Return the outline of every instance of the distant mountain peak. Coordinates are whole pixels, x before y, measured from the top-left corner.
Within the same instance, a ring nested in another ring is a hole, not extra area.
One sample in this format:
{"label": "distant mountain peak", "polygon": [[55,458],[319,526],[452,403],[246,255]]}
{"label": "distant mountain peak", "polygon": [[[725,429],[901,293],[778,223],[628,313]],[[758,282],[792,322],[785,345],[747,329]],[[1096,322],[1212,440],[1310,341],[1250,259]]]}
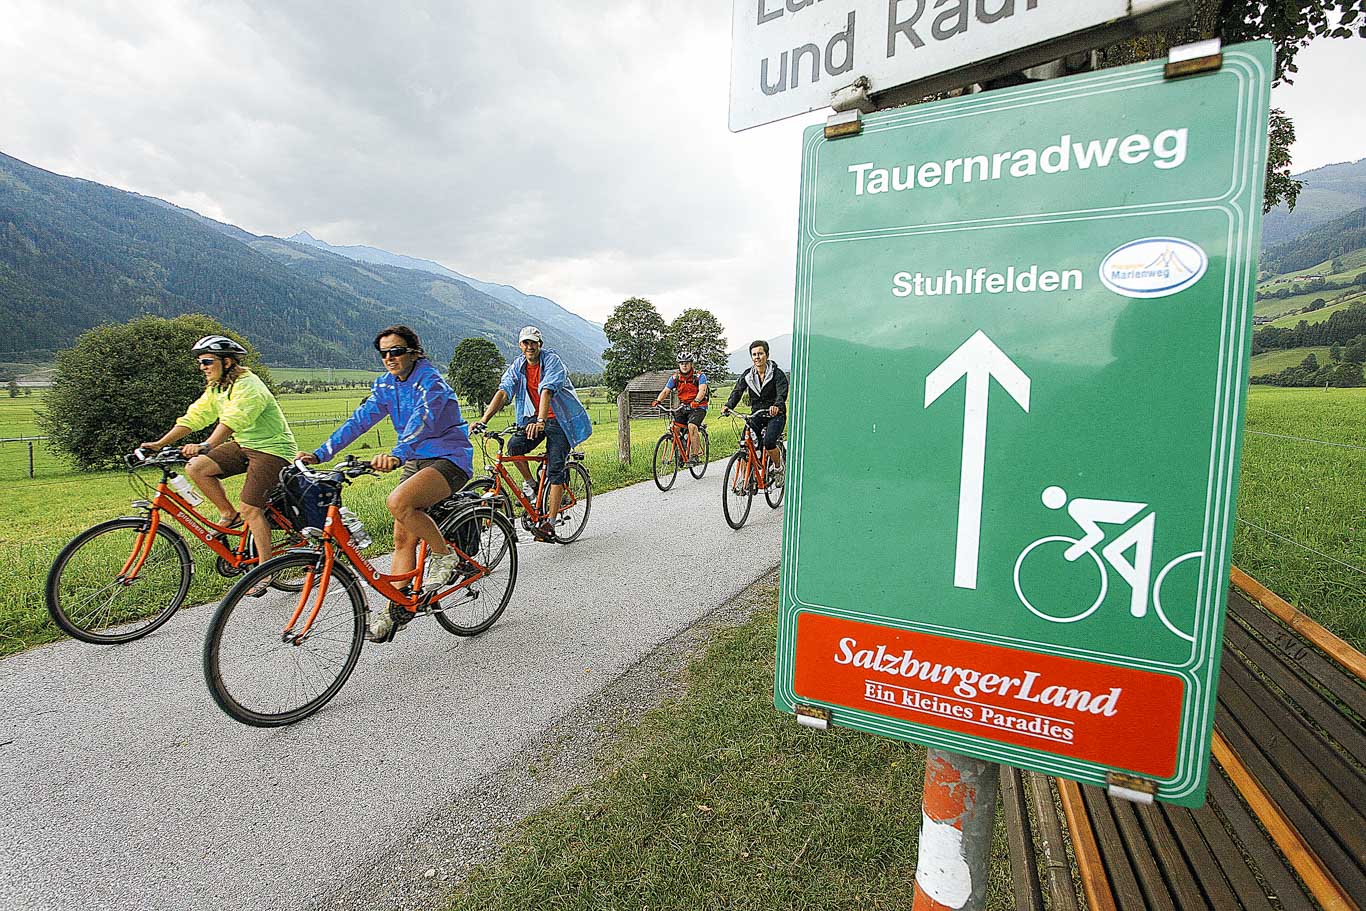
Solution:
{"label": "distant mountain peak", "polygon": [[321,243],[318,239],[311,235],[308,231],[304,230],[297,233],[287,238],[285,240],[316,245]]}

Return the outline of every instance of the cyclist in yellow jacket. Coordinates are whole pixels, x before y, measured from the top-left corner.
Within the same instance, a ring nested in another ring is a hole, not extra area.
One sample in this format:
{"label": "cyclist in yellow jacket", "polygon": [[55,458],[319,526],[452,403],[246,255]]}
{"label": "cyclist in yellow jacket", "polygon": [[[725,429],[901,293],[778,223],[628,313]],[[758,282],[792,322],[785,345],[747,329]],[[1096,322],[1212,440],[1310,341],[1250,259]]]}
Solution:
{"label": "cyclist in yellow jacket", "polygon": [[[262,563],[272,555],[270,529],[265,510],[270,490],[277,484],[281,469],[286,467],[297,451],[297,444],[279,405],[263,381],[242,364],[247,350],[233,339],[214,334],[198,340],[191,350],[205,379],[205,391],[161,438],[141,445],[156,451],[217,422],[206,442],[181,446],[181,453],[189,459],[184,472],[220,511],[222,524],[234,527],[246,520]],[[246,473],[246,479],[240,495],[240,511],[231,505],[220,479]],[[255,597],[265,593],[269,580],[265,580],[249,593]]]}

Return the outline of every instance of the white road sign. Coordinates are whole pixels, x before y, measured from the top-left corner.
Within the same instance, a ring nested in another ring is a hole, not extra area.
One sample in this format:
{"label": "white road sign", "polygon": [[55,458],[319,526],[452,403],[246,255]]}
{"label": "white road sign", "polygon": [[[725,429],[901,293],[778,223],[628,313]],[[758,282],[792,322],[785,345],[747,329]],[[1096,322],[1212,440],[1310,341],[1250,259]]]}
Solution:
{"label": "white road sign", "polygon": [[[869,95],[961,70],[966,84],[1155,27],[1188,12],[1189,0],[734,0],[730,116],[730,130],[737,131],[828,106],[832,92],[866,77]],[[1016,53],[1032,48],[1046,54],[1038,59],[1019,61]],[[1068,36],[1096,38],[1082,45],[1058,43]],[[926,89],[936,91],[950,86],[937,84]],[[1002,62],[1002,68],[992,69],[992,61]]]}

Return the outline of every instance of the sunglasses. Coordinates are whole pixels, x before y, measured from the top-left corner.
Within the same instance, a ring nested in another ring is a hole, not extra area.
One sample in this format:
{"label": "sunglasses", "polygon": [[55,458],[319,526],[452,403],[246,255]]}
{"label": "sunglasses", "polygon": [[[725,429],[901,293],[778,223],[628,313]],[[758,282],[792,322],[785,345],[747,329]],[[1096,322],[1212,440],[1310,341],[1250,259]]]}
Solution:
{"label": "sunglasses", "polygon": [[208,366],[217,362],[217,359],[212,357],[201,357],[197,359],[197,363],[202,366]]}
{"label": "sunglasses", "polygon": [[396,347],[379,349],[379,353],[382,359],[397,358],[408,354],[414,349],[404,346],[398,346]]}

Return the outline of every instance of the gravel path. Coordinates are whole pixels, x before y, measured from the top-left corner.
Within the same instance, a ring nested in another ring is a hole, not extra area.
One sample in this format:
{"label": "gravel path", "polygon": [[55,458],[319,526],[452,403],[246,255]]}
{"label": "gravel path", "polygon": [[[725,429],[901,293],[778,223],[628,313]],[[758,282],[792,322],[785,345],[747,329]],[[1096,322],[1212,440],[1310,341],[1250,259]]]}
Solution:
{"label": "gravel path", "polygon": [[497,626],[475,640],[451,637],[430,621],[414,622],[393,644],[368,646],[346,688],[321,713],[291,728],[264,730],[242,727],[216,709],[204,686],[199,661],[208,609],[189,610],[146,639],[110,649],[63,641],[0,661],[0,908],[216,909],[241,908],[391,907],[431,894],[413,883],[427,868],[449,873],[454,859],[487,847],[498,827],[536,803],[538,783],[527,784],[516,772],[553,742],[585,732],[613,705],[650,702],[650,692],[615,703],[610,693],[630,693],[647,656],[725,604],[779,562],[781,516],[757,499],[747,527],[732,533],[720,515],[719,463],[699,482],[685,477],[667,494],[646,483],[596,497],[585,536],[568,548],[524,542],[516,597]]}

